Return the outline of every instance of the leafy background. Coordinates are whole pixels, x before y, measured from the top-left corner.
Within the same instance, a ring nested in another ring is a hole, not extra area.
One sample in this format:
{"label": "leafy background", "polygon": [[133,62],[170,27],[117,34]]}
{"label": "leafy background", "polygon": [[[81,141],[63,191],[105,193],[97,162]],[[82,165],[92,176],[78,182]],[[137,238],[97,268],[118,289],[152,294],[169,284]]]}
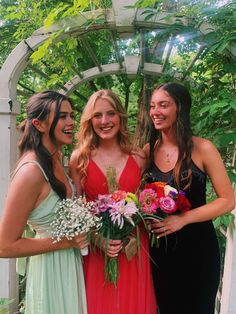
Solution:
{"label": "leafy background", "polygon": [[[146,21],[150,21],[160,12],[167,12],[176,19],[176,23],[161,29],[144,33],[145,41],[144,54],[146,62],[162,63],[161,58],[165,41],[171,37],[172,53],[169,58],[162,76],[139,75],[132,79],[125,74],[117,76],[112,75],[92,80],[78,87],[71,96],[75,104],[76,118],[78,127],[81,112],[90,94],[101,88],[111,88],[119,94],[129,114],[129,127],[134,140],[141,146],[145,143],[148,133],[148,123],[145,119],[151,90],[156,85],[162,82],[180,80],[190,89],[193,97],[193,105],[191,114],[192,126],[195,134],[212,140],[218,148],[226,165],[232,184],[236,182],[235,164],[236,146],[236,39],[236,1],[203,1],[193,0],[189,6],[189,1],[183,0],[156,1],[152,0],[138,0],[132,7],[133,11],[142,9]],[[111,33],[107,30],[101,31],[91,31],[82,36],[71,36],[61,41],[56,40],[60,32],[56,33],[37,50],[31,54],[29,65],[22,74],[17,86],[18,98],[21,104],[21,113],[18,117],[18,122],[24,118],[26,100],[35,92],[46,89],[61,89],[68,80],[95,65],[93,61],[85,48],[87,41],[101,65],[116,62],[117,52],[112,44],[103,44],[111,42]],[[47,28],[56,22],[60,22],[78,14],[88,11],[93,12],[85,23],[85,29],[94,23],[95,10],[110,8],[112,4],[110,0],[69,0],[65,1],[49,0],[40,0],[36,1],[26,0],[1,0],[0,5],[0,67],[17,44],[31,36],[34,31],[43,26]],[[129,40],[125,40],[113,34],[122,61],[126,54],[138,55],[142,35],[138,32]],[[218,234],[223,260],[224,254],[226,228],[233,225],[233,214],[228,214],[218,218],[214,222]],[[216,30],[199,38],[198,28],[204,23],[209,23]],[[208,186],[208,200],[214,199],[215,194],[209,181]],[[64,156],[69,156],[73,147],[67,147],[64,151]],[[98,15],[96,19],[96,23],[104,23],[104,19]],[[66,32],[68,27],[65,21],[62,25],[62,30]],[[180,22],[183,17],[188,21],[187,26]],[[0,310],[4,307],[5,300],[1,299]]]}

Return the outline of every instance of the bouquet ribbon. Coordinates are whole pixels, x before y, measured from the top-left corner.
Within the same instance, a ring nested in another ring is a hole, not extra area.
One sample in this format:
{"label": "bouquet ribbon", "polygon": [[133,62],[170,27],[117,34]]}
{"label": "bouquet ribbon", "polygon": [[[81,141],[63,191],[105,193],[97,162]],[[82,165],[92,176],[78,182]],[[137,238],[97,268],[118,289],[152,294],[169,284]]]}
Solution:
{"label": "bouquet ribbon", "polygon": [[133,236],[129,235],[131,236],[127,236],[126,241],[126,243],[122,250],[122,252],[124,252],[125,253],[128,260],[129,261],[131,260],[133,256],[137,253],[137,239]]}

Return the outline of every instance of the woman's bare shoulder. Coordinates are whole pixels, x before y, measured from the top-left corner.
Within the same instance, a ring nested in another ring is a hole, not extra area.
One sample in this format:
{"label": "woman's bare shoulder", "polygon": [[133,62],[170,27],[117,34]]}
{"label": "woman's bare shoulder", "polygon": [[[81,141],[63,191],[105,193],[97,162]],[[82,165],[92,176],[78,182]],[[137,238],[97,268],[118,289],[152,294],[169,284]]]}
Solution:
{"label": "woman's bare shoulder", "polygon": [[75,164],[73,163],[78,163],[79,153],[80,155],[80,150],[76,148],[76,149],[73,150],[70,157],[70,165],[71,163]]}
{"label": "woman's bare shoulder", "polygon": [[213,151],[217,150],[214,144],[209,140],[204,138],[192,136],[194,137],[192,137],[194,149],[201,153],[209,153]]}
{"label": "woman's bare shoulder", "polygon": [[132,155],[141,170],[142,174],[146,168],[147,164],[147,157],[143,149],[139,147],[135,147],[132,152]]}
{"label": "woman's bare shoulder", "polygon": [[144,151],[146,158],[148,158],[150,153],[150,145],[151,144],[147,143],[143,146],[143,151]]}
{"label": "woman's bare shoulder", "polygon": [[146,158],[146,157],[145,153],[143,149],[137,146],[138,147],[134,147],[132,151],[132,154],[135,155],[136,155],[141,158]]}

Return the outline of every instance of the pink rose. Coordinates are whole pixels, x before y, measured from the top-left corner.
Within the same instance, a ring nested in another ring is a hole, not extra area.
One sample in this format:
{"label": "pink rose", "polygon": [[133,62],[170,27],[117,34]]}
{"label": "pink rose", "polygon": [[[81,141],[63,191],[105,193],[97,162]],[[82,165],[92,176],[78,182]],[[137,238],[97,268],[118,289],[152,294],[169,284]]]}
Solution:
{"label": "pink rose", "polygon": [[117,190],[113,192],[112,195],[113,200],[116,202],[120,201],[125,199],[127,195],[127,192],[126,192],[122,190]]}
{"label": "pink rose", "polygon": [[171,197],[167,196],[168,197],[161,197],[159,201],[159,206],[162,211],[168,214],[174,213],[177,209],[175,202]]}

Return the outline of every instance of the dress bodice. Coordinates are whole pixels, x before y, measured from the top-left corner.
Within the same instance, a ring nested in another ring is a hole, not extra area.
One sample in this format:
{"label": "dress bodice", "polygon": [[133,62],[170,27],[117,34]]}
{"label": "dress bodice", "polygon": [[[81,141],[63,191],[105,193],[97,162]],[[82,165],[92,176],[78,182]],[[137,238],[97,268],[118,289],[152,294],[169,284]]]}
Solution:
{"label": "dress bodice", "polygon": [[[20,168],[29,163],[33,163],[34,164],[40,169],[46,181],[48,182],[50,189],[49,193],[45,199],[36,207],[32,210],[30,214],[27,222],[36,233],[37,234],[43,236],[48,236],[49,230],[51,229],[50,224],[53,220],[55,217],[55,212],[57,205],[60,200],[60,198],[58,194],[52,189],[48,178],[40,164],[35,160],[29,160],[25,162],[24,162],[17,167],[12,176],[13,177],[14,177]],[[75,189],[70,178],[67,176],[68,179],[72,189],[72,198],[75,194]]]}
{"label": "dress bodice", "polygon": [[[84,189],[85,194],[88,200],[95,200],[99,194],[109,194],[107,179],[102,171],[94,161],[90,158],[87,170],[87,176],[85,180]],[[139,187],[141,176],[141,172],[139,167],[132,155],[129,156],[126,163],[118,180],[119,189],[129,192],[135,193]]]}

